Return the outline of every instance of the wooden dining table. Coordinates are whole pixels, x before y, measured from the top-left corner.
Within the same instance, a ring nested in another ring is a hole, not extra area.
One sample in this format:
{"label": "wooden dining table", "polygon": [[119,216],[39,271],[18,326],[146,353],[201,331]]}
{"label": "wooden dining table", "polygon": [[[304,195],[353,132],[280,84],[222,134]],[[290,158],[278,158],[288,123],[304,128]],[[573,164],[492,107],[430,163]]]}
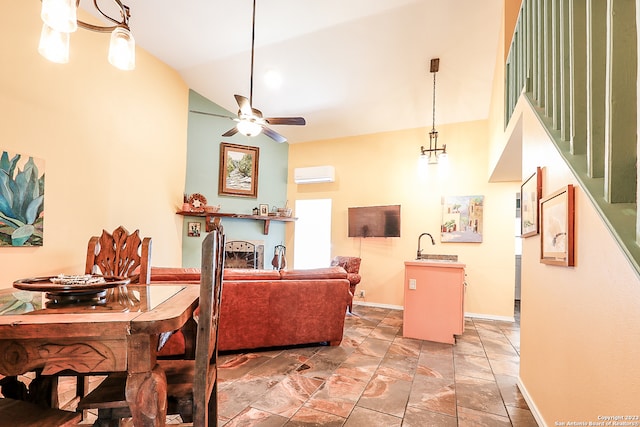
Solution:
{"label": "wooden dining table", "polygon": [[180,284],[128,285],[107,289],[100,295],[79,301],[64,298],[42,291],[31,291],[9,288],[0,290],[0,375],[15,376],[34,371],[41,375],[67,373],[90,374],[107,374],[115,372],[127,372],[126,399],[131,410],[134,426],[165,426],[167,377],[155,361],[160,336],[179,329],[191,318],[198,303],[199,287]]}

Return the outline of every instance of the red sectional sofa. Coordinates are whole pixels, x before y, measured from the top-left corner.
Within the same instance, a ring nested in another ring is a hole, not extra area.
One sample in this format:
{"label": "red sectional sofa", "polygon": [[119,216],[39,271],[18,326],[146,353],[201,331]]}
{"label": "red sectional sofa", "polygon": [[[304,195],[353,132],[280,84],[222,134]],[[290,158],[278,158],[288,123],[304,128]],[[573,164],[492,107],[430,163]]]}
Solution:
{"label": "red sectional sofa", "polygon": [[[218,341],[220,351],[250,349],[327,342],[331,345],[339,345],[342,340],[346,310],[350,297],[346,270],[340,267],[301,270],[281,270],[229,269],[224,270]],[[198,284],[200,280],[200,270],[196,268],[173,268],[151,267],[151,283],[185,283]],[[184,352],[184,339],[174,335],[160,351],[159,355],[176,355]]]}

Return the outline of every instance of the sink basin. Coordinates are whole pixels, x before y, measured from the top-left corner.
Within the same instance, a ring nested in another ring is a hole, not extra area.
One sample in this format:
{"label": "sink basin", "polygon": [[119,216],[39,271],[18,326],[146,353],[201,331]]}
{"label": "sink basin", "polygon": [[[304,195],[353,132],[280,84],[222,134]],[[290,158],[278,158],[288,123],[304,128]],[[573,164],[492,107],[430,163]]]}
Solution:
{"label": "sink basin", "polygon": [[417,260],[433,261],[442,262],[457,262],[458,260],[458,256],[456,255],[431,254],[430,254],[422,254]]}

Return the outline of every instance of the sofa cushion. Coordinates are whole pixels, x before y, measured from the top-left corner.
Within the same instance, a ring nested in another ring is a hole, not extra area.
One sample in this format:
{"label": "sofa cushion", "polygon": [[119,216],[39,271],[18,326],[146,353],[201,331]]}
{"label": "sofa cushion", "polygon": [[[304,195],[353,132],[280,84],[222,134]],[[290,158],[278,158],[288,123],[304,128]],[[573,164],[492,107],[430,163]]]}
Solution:
{"label": "sofa cushion", "polygon": [[223,278],[225,281],[230,280],[280,280],[280,275],[277,270],[255,269],[248,269],[224,268]]}
{"label": "sofa cushion", "polygon": [[347,277],[347,272],[341,267],[338,266],[334,267],[330,267],[313,269],[287,270],[280,270],[280,276],[282,280],[300,280],[307,279],[311,280],[332,279],[343,279]]}

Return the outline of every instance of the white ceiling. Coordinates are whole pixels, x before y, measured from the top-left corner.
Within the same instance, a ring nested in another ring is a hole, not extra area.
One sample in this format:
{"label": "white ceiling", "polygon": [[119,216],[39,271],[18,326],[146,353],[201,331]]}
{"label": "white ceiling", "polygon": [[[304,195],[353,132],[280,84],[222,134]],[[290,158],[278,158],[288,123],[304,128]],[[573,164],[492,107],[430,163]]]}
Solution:
{"label": "white ceiling", "polygon": [[[274,130],[286,136],[291,143],[427,126],[431,126],[433,77],[429,70],[430,58],[440,57],[440,70],[436,76],[436,124],[487,119],[502,16],[502,0],[257,0],[256,21],[253,107],[262,110],[265,117],[304,116],[307,126],[273,126]],[[178,71],[190,88],[235,114],[238,110],[233,94],[249,96],[252,0],[123,0],[131,9],[130,24],[136,43]],[[264,73],[276,69],[282,76],[282,84],[276,90],[264,84]]]}

